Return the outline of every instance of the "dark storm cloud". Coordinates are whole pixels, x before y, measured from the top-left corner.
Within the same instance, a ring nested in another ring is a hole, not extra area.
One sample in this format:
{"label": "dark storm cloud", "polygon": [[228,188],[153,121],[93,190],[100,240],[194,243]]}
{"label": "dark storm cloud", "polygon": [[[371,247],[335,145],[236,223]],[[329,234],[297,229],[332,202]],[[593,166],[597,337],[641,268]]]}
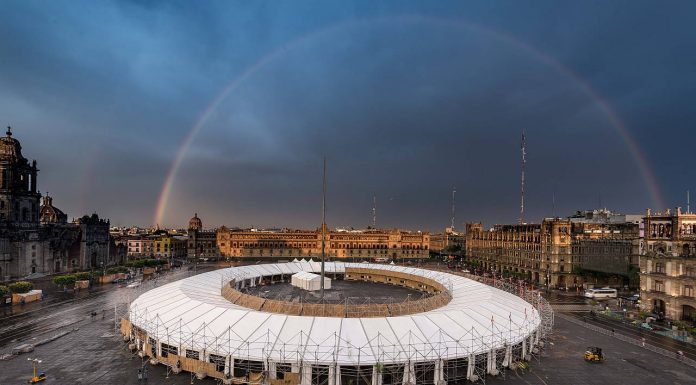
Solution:
{"label": "dark storm cloud", "polygon": [[[689,148],[674,151],[696,139],[694,110],[696,49],[689,17],[695,9],[688,1],[663,4],[632,2],[463,3],[459,2],[375,4],[368,2],[207,3],[169,2],[2,2],[0,11],[6,17],[0,28],[0,120],[13,124],[27,156],[39,160],[41,189],[50,191],[59,207],[75,216],[94,210],[120,224],[150,224],[164,178],[186,134],[223,88],[270,52],[286,47],[237,86],[220,104],[195,139],[175,180],[164,223],[179,226],[196,210],[207,225],[315,227],[319,219],[321,156],[326,153],[329,160],[329,221],[336,226],[366,226],[371,220],[372,195],[377,194],[380,225],[437,230],[448,224],[451,187],[457,186],[457,221],[511,222],[517,219],[519,199],[519,140],[522,127],[528,134],[528,219],[537,220],[552,213],[552,196],[556,195],[556,215],[603,204],[624,212],[639,212],[653,204],[643,177],[622,138],[593,99],[574,81],[543,58],[550,55],[603,95],[625,121],[654,169],[668,204],[679,205],[693,178]],[[484,30],[454,25],[457,20],[476,23]]]}

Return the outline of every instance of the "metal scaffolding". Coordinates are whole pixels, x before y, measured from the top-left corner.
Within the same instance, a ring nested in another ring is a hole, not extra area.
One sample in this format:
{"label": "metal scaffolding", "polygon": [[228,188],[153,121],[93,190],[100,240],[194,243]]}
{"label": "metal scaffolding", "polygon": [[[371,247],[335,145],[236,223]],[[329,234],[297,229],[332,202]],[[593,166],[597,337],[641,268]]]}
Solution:
{"label": "metal scaffolding", "polygon": [[[120,329],[131,350],[138,352],[143,357],[150,357],[151,362],[167,365],[173,372],[188,371],[200,378],[211,376],[226,384],[320,384],[331,385],[454,384],[469,381],[485,381],[487,375],[501,375],[505,369],[515,369],[523,362],[537,357],[551,333],[554,320],[552,308],[538,291],[507,281],[470,276],[470,278],[523,299],[535,309],[520,322],[515,322],[512,316],[490,319],[490,327],[480,330],[473,328],[464,335],[455,338],[443,327],[428,335],[409,331],[403,335],[389,336],[378,333],[368,341],[360,342],[348,340],[335,333],[315,341],[304,329],[293,335],[277,335],[271,330],[254,333],[252,338],[239,335],[231,324],[223,333],[216,333],[204,323],[196,329],[190,329],[181,319],[164,321],[157,313],[135,307],[116,306],[116,319],[121,319]],[[250,277],[232,273],[223,278],[238,282],[247,281]],[[145,284],[138,291],[147,290],[149,285]]]}

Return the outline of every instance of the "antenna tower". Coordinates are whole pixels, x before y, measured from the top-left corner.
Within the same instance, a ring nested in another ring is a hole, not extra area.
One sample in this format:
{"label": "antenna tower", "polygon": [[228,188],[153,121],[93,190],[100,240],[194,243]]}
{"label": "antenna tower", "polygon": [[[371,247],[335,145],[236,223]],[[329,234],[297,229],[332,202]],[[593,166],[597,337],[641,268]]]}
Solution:
{"label": "antenna tower", "polygon": [[372,227],[375,228],[376,228],[376,218],[377,220],[376,213],[376,194],[373,194],[373,198],[372,217]]}
{"label": "antenna tower", "polygon": [[322,218],[321,241],[321,275],[320,290],[321,288],[320,298],[323,299],[324,298],[324,294],[325,266],[325,235],[326,225],[325,218],[326,196],[326,158],[324,155],[323,164],[323,173],[322,196]]}
{"label": "antenna tower", "polygon": [[690,214],[691,214],[690,205],[690,192],[691,191],[687,190],[687,213]]}
{"label": "antenna tower", "polygon": [[455,227],[455,201],[456,187],[454,187],[452,191],[451,211],[451,231],[453,231],[454,233]]}
{"label": "antenna tower", "polygon": [[524,188],[525,180],[526,152],[526,138],[524,130],[522,130],[521,147],[521,189],[520,214],[519,223],[522,224],[524,223],[524,196],[525,190]]}

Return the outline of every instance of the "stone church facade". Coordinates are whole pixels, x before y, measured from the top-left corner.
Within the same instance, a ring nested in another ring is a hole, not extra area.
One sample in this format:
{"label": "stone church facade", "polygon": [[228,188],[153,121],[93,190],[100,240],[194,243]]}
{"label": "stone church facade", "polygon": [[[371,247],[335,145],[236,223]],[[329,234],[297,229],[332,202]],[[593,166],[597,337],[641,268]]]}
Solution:
{"label": "stone church facade", "polygon": [[114,244],[109,234],[109,221],[100,218],[95,214],[77,219],[71,223],[67,223],[67,215],[53,205],[53,199],[47,195],[43,197],[43,204],[40,205],[41,195],[38,191],[37,175],[39,171],[35,159],[31,163],[23,156],[20,142],[14,138],[9,126],[6,135],[0,138],[0,281],[4,281],[77,270],[96,269],[121,263],[124,256]]}

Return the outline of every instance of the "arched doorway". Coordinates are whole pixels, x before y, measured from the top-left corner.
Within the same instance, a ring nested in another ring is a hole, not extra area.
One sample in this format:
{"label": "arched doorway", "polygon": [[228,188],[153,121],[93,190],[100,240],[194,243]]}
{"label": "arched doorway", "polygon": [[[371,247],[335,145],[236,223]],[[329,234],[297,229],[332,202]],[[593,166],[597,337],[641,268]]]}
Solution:
{"label": "arched doorway", "polygon": [[696,321],[696,310],[693,306],[687,305],[683,305],[682,308],[682,320],[692,321]]}
{"label": "arched doorway", "polygon": [[653,312],[659,315],[664,315],[664,314],[666,310],[665,302],[663,300],[659,299],[653,299],[652,303],[653,307]]}

